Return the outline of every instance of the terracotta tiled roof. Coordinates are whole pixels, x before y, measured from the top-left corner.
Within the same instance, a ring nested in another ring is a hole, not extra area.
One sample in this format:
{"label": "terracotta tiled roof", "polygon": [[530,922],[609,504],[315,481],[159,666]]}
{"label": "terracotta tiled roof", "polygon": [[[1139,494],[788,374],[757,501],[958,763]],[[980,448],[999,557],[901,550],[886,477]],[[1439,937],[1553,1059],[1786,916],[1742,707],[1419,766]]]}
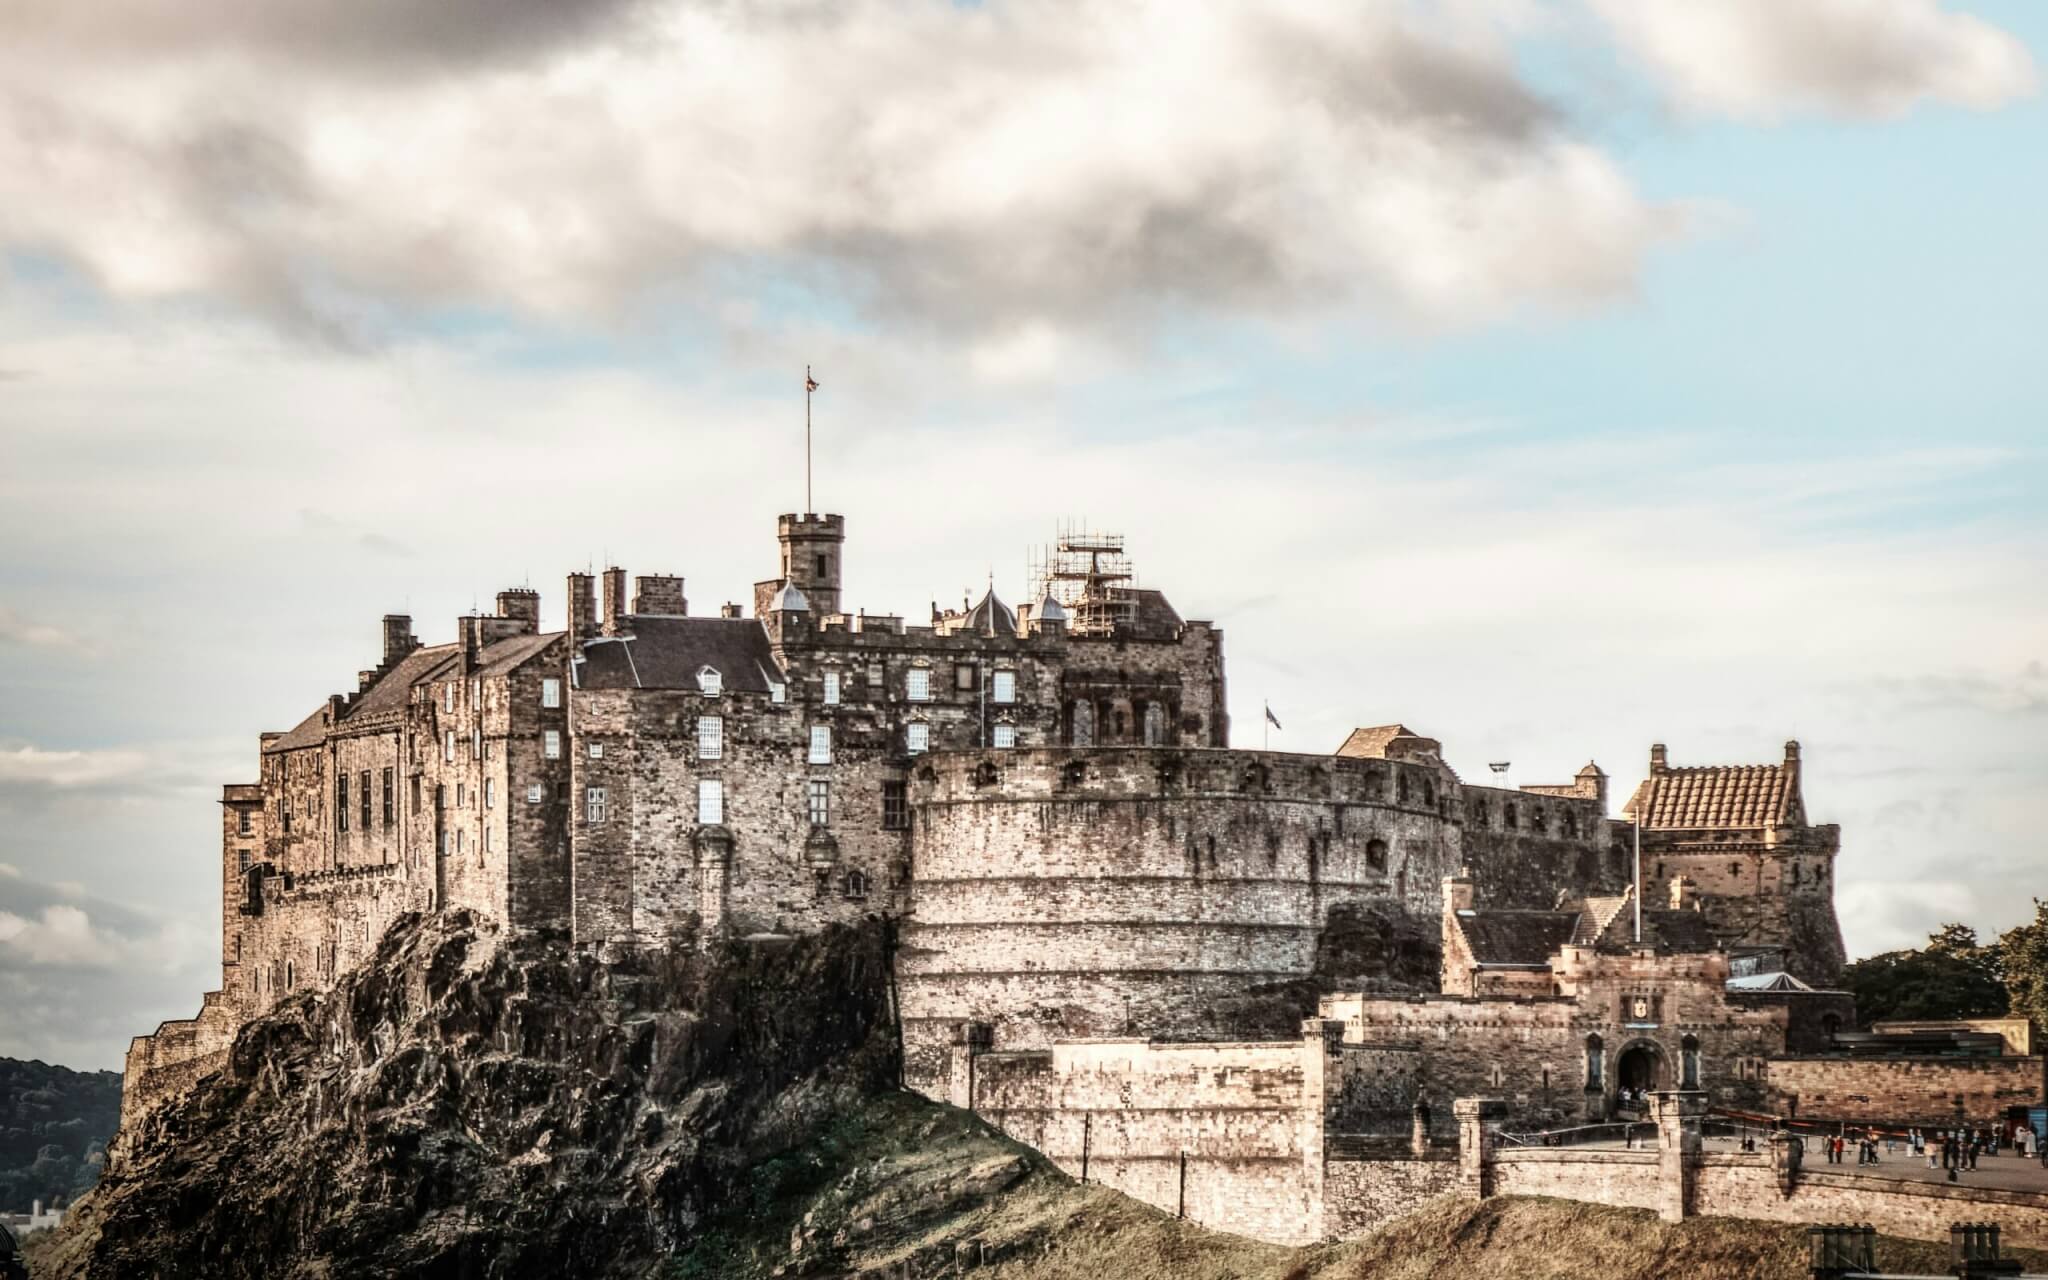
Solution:
{"label": "terracotta tiled roof", "polygon": [[1573,940],[1581,915],[1573,911],[1493,910],[1477,911],[1466,910],[1455,915],[1476,964],[1485,965],[1546,966],[1558,949]]}
{"label": "terracotta tiled roof", "polygon": [[1799,825],[1804,823],[1796,761],[1781,765],[1725,766],[1667,769],[1654,773],[1640,785],[1623,811],[1625,818],[1645,814],[1645,829],[1750,829],[1773,825]]}
{"label": "terracotta tiled roof", "polygon": [[1416,733],[1404,725],[1398,724],[1356,728],[1336,751],[1336,755],[1357,758],[1386,758],[1389,746],[1399,739],[1410,739],[1420,743],[1434,743],[1431,739]]}

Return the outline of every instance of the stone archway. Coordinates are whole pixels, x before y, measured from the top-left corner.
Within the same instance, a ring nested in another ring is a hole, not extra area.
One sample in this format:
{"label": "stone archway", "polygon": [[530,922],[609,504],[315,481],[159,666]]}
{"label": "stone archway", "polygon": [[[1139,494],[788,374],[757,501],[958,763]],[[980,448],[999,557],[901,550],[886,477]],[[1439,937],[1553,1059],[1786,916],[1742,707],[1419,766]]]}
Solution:
{"label": "stone archway", "polygon": [[1647,1098],[1650,1093],[1671,1088],[1669,1062],[1661,1047],[1651,1039],[1636,1039],[1623,1046],[1617,1054],[1614,1075],[1617,1103],[1639,1110],[1647,1106]]}

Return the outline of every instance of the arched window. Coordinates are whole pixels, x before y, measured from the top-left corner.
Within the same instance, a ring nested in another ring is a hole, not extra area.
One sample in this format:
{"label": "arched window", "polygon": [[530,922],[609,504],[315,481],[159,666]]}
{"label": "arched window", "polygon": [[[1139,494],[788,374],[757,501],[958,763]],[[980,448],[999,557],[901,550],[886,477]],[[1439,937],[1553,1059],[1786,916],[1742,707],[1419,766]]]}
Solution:
{"label": "arched window", "polygon": [[1600,1091],[1604,1089],[1604,1046],[1601,1036],[1596,1033],[1587,1035],[1585,1042],[1585,1061],[1586,1089],[1590,1091]]}
{"label": "arched window", "polygon": [[1688,1034],[1683,1037],[1681,1043],[1681,1089],[1695,1090],[1700,1088],[1700,1059],[1699,1042],[1695,1036]]}
{"label": "arched window", "polygon": [[1144,745],[1153,746],[1163,745],[1166,741],[1166,719],[1164,707],[1157,703],[1144,704],[1142,715]]}
{"label": "arched window", "polygon": [[868,894],[868,879],[864,873],[856,869],[850,869],[846,874],[844,882],[844,896],[849,900],[863,900]]}
{"label": "arched window", "polygon": [[1388,853],[1388,844],[1384,839],[1374,838],[1368,841],[1366,852],[1368,864],[1375,869],[1383,870],[1387,867]]}

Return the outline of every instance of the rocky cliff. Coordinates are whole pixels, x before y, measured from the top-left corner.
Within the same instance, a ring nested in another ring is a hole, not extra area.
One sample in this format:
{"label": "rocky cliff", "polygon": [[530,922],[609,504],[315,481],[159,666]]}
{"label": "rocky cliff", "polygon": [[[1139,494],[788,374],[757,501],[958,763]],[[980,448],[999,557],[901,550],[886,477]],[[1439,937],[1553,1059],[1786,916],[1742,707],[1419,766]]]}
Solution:
{"label": "rocky cliff", "polygon": [[224,1069],[123,1140],[122,1155],[39,1259],[39,1274],[66,1277],[614,1276],[654,1274],[724,1207],[750,1167],[805,1140],[829,1115],[892,1083],[898,1059],[889,998],[887,926],[840,927],[814,937],[736,942],[717,955],[665,954],[611,966],[555,945],[509,943],[493,925],[465,912],[400,922],[372,959],[325,994],[300,996],[243,1030]]}

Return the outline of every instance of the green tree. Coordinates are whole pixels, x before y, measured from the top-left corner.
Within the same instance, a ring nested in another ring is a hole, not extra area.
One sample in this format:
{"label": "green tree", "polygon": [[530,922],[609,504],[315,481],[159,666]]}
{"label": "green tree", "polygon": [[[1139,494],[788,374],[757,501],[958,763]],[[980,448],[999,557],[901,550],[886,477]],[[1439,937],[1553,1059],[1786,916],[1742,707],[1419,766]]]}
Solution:
{"label": "green tree", "polygon": [[[1858,1015],[1864,1025],[1887,1019],[1939,1019],[2001,1015],[2007,1010],[2008,994],[2001,976],[2003,946],[1980,947],[1974,929],[1962,924],[1945,924],[1929,938],[1927,947],[1883,953],[1850,964],[1843,972],[1843,986],[1855,996]],[[2048,928],[2043,928],[2044,958],[2048,958]]]}
{"label": "green tree", "polygon": [[2036,913],[2032,922],[2018,926],[2001,934],[1999,941],[2004,981],[2008,992],[2011,1013],[2030,1017],[2037,1026],[2048,1027],[2048,902],[2035,898]]}

